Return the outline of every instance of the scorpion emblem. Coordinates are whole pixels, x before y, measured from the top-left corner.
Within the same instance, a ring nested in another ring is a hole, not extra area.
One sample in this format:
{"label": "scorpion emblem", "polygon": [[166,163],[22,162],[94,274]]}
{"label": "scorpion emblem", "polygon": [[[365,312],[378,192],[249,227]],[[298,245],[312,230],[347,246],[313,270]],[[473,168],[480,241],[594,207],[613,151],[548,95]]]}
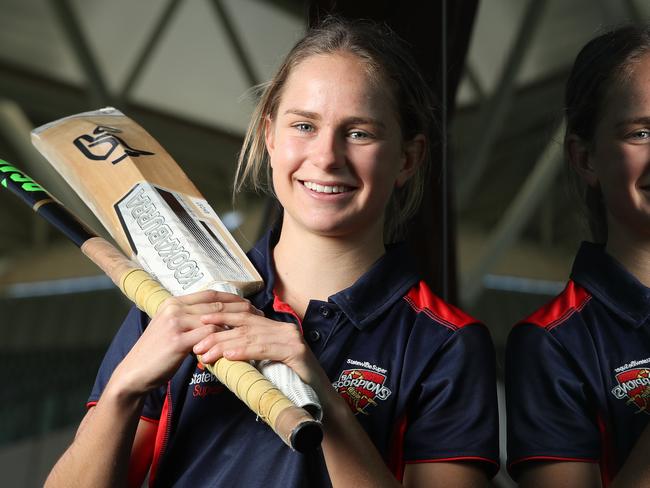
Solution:
{"label": "scorpion emblem", "polygon": [[[349,386],[344,390],[348,395],[351,402],[351,406],[353,410],[364,415],[368,415],[369,414],[364,410],[368,403],[376,407],[377,403],[373,399],[369,397],[365,394],[359,391],[353,386]],[[354,380],[358,378],[363,379],[363,375],[358,371],[353,371],[351,376]]]}
{"label": "scorpion emblem", "polygon": [[378,372],[367,369],[349,369],[341,372],[339,379],[332,384],[336,388],[340,395],[344,397],[352,411],[356,414],[360,413],[364,415],[369,415],[366,410],[369,405],[374,406],[378,405],[378,400],[385,400],[391,393],[390,389],[384,385],[386,376]]}

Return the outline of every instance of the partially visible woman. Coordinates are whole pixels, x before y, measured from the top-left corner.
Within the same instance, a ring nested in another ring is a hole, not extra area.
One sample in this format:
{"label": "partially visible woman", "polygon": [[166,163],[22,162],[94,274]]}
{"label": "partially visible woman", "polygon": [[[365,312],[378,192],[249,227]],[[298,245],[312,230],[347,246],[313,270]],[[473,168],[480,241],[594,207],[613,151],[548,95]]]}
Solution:
{"label": "partially visible woman", "polygon": [[[624,26],[591,40],[578,55],[567,83],[565,100],[566,118],[565,152],[574,180],[581,187],[594,242],[584,242],[578,251],[568,284],[559,296],[513,328],[507,346],[506,367],[509,471],[522,487],[597,487],[620,483],[624,473],[617,477],[650,417],[650,27],[646,26]],[[627,471],[626,481],[636,477]]]}

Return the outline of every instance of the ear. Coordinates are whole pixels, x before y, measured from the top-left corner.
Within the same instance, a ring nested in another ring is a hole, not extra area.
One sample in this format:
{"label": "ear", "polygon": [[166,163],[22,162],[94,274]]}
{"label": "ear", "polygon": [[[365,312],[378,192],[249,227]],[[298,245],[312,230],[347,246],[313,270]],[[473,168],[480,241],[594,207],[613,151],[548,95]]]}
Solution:
{"label": "ear", "polygon": [[265,146],[272,162],[272,157],[275,147],[275,138],[274,127],[273,122],[270,115],[265,115],[263,122],[264,126]]}
{"label": "ear", "polygon": [[426,139],[423,134],[419,134],[404,143],[403,152],[401,160],[401,166],[396,178],[395,186],[398,188],[402,187],[415,173],[422,163],[425,154],[426,146]]}
{"label": "ear", "polygon": [[597,187],[599,183],[597,175],[591,160],[591,154],[589,144],[581,138],[573,133],[567,136],[565,143],[565,152],[570,164],[587,185],[591,187]]}

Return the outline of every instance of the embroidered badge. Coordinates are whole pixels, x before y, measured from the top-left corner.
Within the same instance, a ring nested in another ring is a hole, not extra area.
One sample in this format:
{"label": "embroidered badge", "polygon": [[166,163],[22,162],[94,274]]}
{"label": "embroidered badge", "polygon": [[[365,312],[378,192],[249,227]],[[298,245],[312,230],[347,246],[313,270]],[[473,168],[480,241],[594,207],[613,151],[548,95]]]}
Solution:
{"label": "embroidered badge", "polygon": [[[377,400],[386,400],[392,393],[390,389],[384,385],[387,378],[385,374],[386,370],[369,365],[372,369],[363,369],[359,368],[342,370],[338,380],[332,384],[339,393],[347,402],[352,411],[356,414],[361,413],[368,416],[367,408],[371,405],[377,406]],[[348,359],[348,363],[356,363]]]}
{"label": "embroidered badge", "polygon": [[618,383],[611,391],[614,396],[620,400],[627,399],[626,404],[630,405],[634,404],[638,409],[636,413],[644,412],[650,414],[650,368],[632,368],[616,374],[615,378]]}

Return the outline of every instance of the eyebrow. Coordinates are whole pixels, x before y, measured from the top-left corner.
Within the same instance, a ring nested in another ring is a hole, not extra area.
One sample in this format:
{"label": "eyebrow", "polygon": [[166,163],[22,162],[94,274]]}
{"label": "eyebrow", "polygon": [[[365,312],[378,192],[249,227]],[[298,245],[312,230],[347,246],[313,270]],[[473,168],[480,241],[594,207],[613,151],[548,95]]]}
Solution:
{"label": "eyebrow", "polygon": [[620,127],[628,125],[650,125],[650,116],[641,116],[643,117],[639,117],[631,119],[626,119],[616,123],[616,127]]}
{"label": "eyebrow", "polygon": [[[369,124],[385,130],[385,124],[379,120],[371,117],[363,117],[353,116],[345,119],[345,123],[350,124]],[[321,116],[317,113],[298,109],[288,109],[283,113],[296,115],[315,120],[321,120]]]}

